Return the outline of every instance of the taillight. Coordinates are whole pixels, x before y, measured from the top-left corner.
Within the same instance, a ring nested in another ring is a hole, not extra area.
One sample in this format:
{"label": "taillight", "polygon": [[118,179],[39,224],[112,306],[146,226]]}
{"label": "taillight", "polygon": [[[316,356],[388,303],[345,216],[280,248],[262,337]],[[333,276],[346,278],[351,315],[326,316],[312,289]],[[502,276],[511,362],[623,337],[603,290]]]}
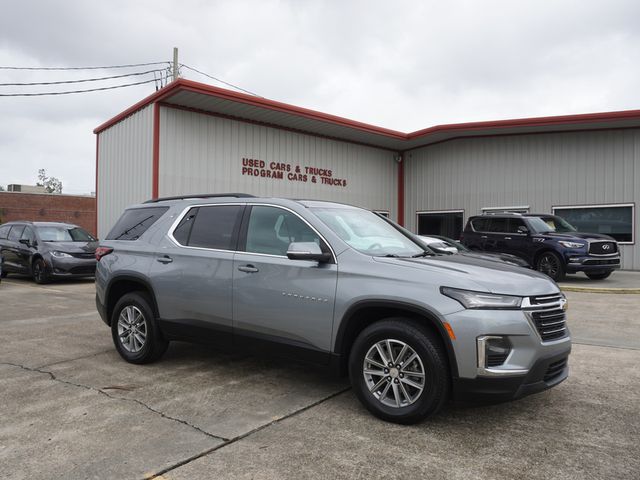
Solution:
{"label": "taillight", "polygon": [[113,252],[113,248],[107,247],[97,247],[95,253],[95,257],[97,261],[99,261],[105,256]]}

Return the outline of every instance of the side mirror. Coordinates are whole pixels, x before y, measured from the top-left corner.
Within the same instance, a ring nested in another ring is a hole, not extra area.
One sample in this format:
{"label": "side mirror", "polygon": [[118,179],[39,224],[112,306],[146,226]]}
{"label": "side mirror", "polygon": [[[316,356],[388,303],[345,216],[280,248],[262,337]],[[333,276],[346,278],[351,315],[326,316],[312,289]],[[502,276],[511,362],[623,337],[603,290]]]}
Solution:
{"label": "side mirror", "polygon": [[32,247],[32,244],[30,240],[28,239],[19,239],[19,243],[23,244],[28,247]]}
{"label": "side mirror", "polygon": [[287,257],[292,260],[309,260],[321,262],[327,262],[331,260],[331,254],[328,252],[323,252],[315,242],[292,242],[289,246],[287,252]]}
{"label": "side mirror", "polygon": [[524,226],[521,226],[517,227],[517,233],[522,234],[528,234],[529,232],[528,228]]}

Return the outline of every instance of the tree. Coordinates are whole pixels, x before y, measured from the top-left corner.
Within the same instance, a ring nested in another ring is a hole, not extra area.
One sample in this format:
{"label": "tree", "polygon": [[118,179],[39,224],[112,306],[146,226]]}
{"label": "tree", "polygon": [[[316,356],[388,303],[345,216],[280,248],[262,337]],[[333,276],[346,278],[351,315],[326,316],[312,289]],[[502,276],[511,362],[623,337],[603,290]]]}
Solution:
{"label": "tree", "polygon": [[38,176],[39,182],[36,183],[37,186],[44,186],[47,193],[54,193],[61,194],[63,186],[61,181],[54,177],[47,177],[45,169],[38,169]]}
{"label": "tree", "polygon": [[5,188],[2,186],[0,186],[0,192],[5,191]]}

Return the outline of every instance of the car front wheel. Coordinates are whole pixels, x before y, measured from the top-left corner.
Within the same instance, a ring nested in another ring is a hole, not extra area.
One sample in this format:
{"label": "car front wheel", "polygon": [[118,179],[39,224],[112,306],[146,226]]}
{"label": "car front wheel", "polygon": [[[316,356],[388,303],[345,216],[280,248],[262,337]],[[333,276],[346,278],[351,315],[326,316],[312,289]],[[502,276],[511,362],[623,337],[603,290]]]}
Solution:
{"label": "car front wheel", "polygon": [[157,327],[148,297],[141,293],[136,292],[127,294],[119,299],[113,311],[111,322],[112,337],[117,351],[127,362],[138,364],[150,363],[160,358],[167,349],[168,344]]}
{"label": "car front wheel", "polygon": [[38,284],[45,284],[49,282],[49,276],[46,264],[42,258],[38,258],[33,262],[32,272],[34,281]]}
{"label": "car front wheel", "polygon": [[545,274],[557,282],[562,281],[565,276],[565,268],[562,260],[559,255],[554,252],[549,251],[540,255],[536,263],[536,269]]}
{"label": "car front wheel", "polygon": [[416,423],[438,412],[444,404],[449,394],[449,372],[446,355],[440,340],[414,320],[406,318],[391,318],[374,323],[363,330],[354,342],[349,359],[349,372],[351,383],[358,398],[369,411],[383,420],[404,424]]}

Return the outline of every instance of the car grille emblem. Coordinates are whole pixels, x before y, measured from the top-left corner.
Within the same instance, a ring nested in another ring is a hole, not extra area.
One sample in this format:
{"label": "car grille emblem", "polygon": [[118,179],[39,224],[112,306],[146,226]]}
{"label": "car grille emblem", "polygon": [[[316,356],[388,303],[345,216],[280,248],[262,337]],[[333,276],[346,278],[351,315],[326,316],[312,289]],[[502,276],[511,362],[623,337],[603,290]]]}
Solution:
{"label": "car grille emblem", "polygon": [[604,244],[602,247],[603,250],[609,250],[611,248],[609,244]]}

